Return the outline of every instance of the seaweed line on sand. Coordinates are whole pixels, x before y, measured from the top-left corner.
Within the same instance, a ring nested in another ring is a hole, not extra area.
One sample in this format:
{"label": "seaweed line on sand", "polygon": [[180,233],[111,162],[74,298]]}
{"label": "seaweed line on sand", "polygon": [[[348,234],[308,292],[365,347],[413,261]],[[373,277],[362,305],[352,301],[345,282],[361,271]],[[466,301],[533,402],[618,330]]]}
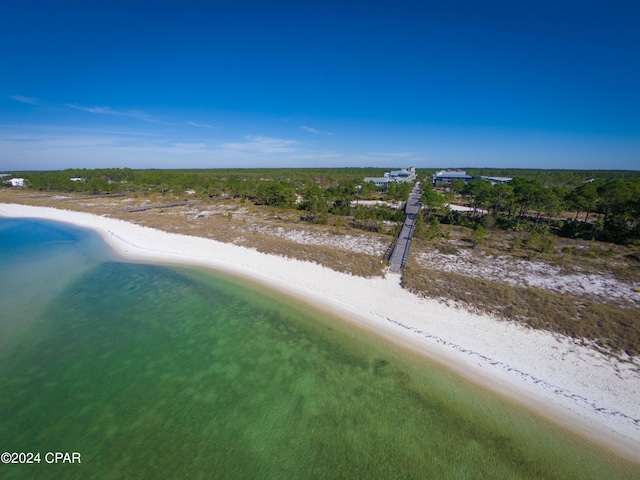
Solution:
{"label": "seaweed line on sand", "polygon": [[446,347],[451,348],[470,357],[473,357],[511,374],[515,374],[524,380],[532,383],[541,387],[557,396],[561,396],[577,404],[581,404],[588,407],[595,412],[611,417],[615,417],[623,419],[628,423],[632,425],[638,430],[640,430],[640,418],[634,418],[621,412],[600,406],[584,397],[573,393],[566,389],[552,384],[545,380],[539,379],[531,374],[514,368],[504,362],[495,360],[487,356],[473,350],[465,348],[459,345],[429,333],[425,331],[386,317],[387,321],[404,329],[420,335]]}

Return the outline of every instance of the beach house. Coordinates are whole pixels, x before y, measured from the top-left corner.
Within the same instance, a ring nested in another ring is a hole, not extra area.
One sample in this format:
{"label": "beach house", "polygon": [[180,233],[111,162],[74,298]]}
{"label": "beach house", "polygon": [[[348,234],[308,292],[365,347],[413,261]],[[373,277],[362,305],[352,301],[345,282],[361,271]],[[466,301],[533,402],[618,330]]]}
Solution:
{"label": "beach house", "polygon": [[450,185],[453,180],[461,180],[466,184],[472,180],[481,178],[489,181],[493,184],[510,182],[513,178],[509,177],[496,177],[488,176],[468,175],[466,171],[460,170],[441,170],[432,175],[433,186],[444,188]]}
{"label": "beach house", "polygon": [[10,179],[6,182],[9,184],[13,187],[24,187],[25,185],[25,179],[23,178],[13,178],[11,179]]}
{"label": "beach house", "polygon": [[407,169],[395,170],[396,171],[385,172],[383,177],[365,177],[363,182],[373,182],[376,186],[381,187],[387,187],[389,183],[393,182],[398,183],[414,182],[417,176],[415,166],[412,166]]}

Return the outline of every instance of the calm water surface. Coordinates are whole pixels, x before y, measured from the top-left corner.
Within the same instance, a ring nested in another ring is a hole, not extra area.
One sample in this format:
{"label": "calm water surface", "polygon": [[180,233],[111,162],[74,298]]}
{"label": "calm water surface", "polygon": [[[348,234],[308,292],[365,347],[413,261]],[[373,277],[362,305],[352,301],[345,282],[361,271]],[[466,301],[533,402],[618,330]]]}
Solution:
{"label": "calm water surface", "polygon": [[441,478],[640,478],[639,470],[562,432],[446,372],[324,314],[210,272],[119,261],[94,233],[52,222],[0,219],[0,451],[18,452],[80,452],[81,465],[0,465],[0,479],[63,478],[190,478],[279,479],[310,478],[380,479]]}

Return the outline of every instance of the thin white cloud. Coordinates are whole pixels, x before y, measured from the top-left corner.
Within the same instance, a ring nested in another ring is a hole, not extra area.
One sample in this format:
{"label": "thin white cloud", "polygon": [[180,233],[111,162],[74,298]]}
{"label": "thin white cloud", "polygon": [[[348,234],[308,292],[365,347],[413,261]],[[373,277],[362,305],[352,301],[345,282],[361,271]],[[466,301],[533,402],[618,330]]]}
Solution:
{"label": "thin white cloud", "polygon": [[[0,150],[13,160],[13,165],[4,165],[8,169],[54,169],[76,167],[90,168],[116,166],[128,166],[136,168],[173,168],[184,165],[197,168],[328,166],[342,166],[353,164],[353,156],[337,151],[311,148],[308,143],[289,139],[264,136],[245,136],[236,141],[187,140],[175,132],[166,131],[162,135],[128,130],[84,128],[79,129],[55,126],[20,126],[0,125]],[[371,164],[371,157],[366,163]]]}
{"label": "thin white cloud", "polygon": [[10,96],[11,100],[12,99],[19,102],[32,105],[38,105],[40,104],[39,100],[38,100],[34,98],[20,95]]}
{"label": "thin white cloud", "polygon": [[293,140],[290,140],[260,136],[246,136],[247,142],[234,142],[224,143],[221,145],[224,149],[236,151],[250,152],[258,154],[265,155],[280,153],[291,153],[297,150],[297,142]]}
{"label": "thin white cloud", "polygon": [[334,134],[330,132],[321,131],[315,128],[304,125],[300,127],[300,128],[312,134],[321,135],[333,136]]}
{"label": "thin white cloud", "polygon": [[75,104],[70,104],[68,103],[64,106],[75,109],[91,113],[102,114],[116,115],[120,115],[120,113],[115,111],[109,107],[88,107],[82,106]]}
{"label": "thin white cloud", "polygon": [[[149,131],[127,129],[86,127],[52,125],[30,124],[0,124],[0,138],[6,135],[4,132],[20,132],[19,135],[27,136],[31,133],[31,138],[38,138],[41,136],[53,135],[60,136],[68,136],[72,135],[81,136],[101,135],[127,137],[159,137],[158,133],[153,133]],[[26,135],[21,132],[28,132]]]}
{"label": "thin white cloud", "polygon": [[94,134],[87,132],[83,134],[64,132],[30,133],[18,132],[4,132],[0,131],[0,149],[11,161],[4,164],[7,170],[78,168],[114,167],[127,166],[137,168],[175,168],[179,166],[187,166],[191,168],[274,167],[295,166],[297,160],[291,158],[290,153],[296,150],[295,141],[265,137],[247,137],[247,141],[235,143],[190,142],[162,137],[135,137],[124,135]]}
{"label": "thin white cloud", "polygon": [[195,127],[202,128],[210,128],[212,129],[217,127],[208,124],[192,122],[193,121],[186,121],[185,123],[188,125]]}
{"label": "thin white cloud", "polygon": [[378,157],[382,157],[403,158],[408,158],[412,157],[416,155],[416,152],[372,152],[367,154],[368,155]]}
{"label": "thin white cloud", "polygon": [[317,153],[309,153],[295,154],[290,156],[290,158],[304,160],[313,160],[332,159],[337,158],[344,157],[344,154],[336,152],[321,152]]}
{"label": "thin white cloud", "polygon": [[110,115],[127,117],[153,123],[157,123],[168,124],[162,121],[157,118],[152,116],[141,110],[135,110],[137,109],[123,111],[115,110],[107,106],[84,106],[72,103],[68,103],[64,106],[74,109],[91,113],[103,115]]}

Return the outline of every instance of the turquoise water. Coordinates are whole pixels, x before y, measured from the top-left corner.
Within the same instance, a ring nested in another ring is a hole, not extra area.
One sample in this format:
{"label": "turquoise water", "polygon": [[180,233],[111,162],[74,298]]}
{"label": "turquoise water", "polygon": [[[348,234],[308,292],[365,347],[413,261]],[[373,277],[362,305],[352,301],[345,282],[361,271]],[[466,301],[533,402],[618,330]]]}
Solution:
{"label": "turquoise water", "polygon": [[59,223],[34,220],[0,218],[0,303],[2,310],[0,317],[0,356],[4,354],[8,343],[17,341],[21,333],[34,328],[33,322],[43,319],[47,304],[55,295],[60,294],[69,283],[105,260],[114,256],[98,235],[88,230],[73,228]]}
{"label": "turquoise water", "polygon": [[2,309],[0,356],[0,451],[18,452],[79,452],[81,465],[0,465],[0,478],[233,478],[242,479],[335,478],[640,478],[639,469],[610,456],[446,372],[320,312],[210,272],[119,261],[93,233],[55,223],[0,219],[0,305]]}

